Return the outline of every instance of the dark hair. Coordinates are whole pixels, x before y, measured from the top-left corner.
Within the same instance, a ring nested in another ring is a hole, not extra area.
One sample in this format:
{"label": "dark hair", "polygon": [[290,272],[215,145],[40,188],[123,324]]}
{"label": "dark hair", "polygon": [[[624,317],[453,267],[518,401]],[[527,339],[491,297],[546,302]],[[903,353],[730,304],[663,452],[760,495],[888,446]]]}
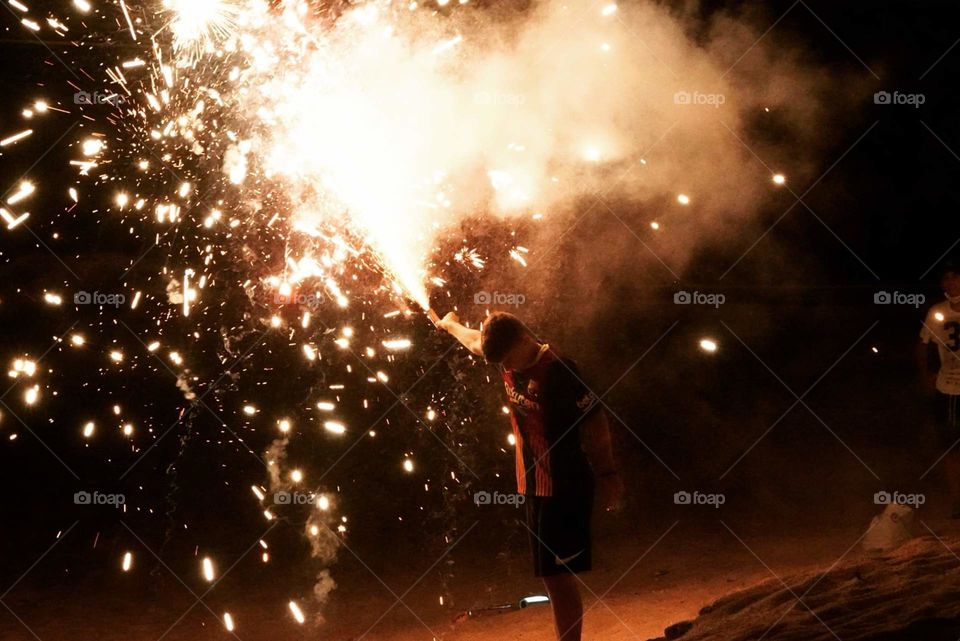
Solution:
{"label": "dark hair", "polygon": [[481,334],[481,346],[484,358],[490,363],[501,363],[509,350],[516,345],[527,332],[526,328],[520,320],[512,314],[504,312],[492,312],[483,323]]}
{"label": "dark hair", "polygon": [[945,281],[949,275],[960,275],[960,269],[954,261],[949,261],[943,265],[940,271],[940,278],[939,282],[942,286]]}

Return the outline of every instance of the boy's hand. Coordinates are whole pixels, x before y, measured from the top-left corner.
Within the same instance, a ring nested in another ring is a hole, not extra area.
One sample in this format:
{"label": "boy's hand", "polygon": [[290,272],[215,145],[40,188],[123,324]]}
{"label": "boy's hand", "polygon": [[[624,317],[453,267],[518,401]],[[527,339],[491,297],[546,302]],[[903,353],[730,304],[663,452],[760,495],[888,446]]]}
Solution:
{"label": "boy's hand", "polygon": [[446,331],[450,331],[451,326],[460,324],[458,315],[454,312],[449,312],[437,323],[437,327]]}
{"label": "boy's hand", "polygon": [[625,487],[622,479],[619,473],[615,473],[601,477],[597,479],[597,499],[601,508],[605,511],[609,512],[618,511],[622,506],[623,499],[625,492]]}

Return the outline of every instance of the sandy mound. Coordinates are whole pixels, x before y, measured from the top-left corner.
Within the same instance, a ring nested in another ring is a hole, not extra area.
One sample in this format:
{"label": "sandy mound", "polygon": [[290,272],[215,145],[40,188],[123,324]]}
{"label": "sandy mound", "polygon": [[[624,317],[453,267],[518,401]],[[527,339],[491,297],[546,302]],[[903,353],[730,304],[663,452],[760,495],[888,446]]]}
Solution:
{"label": "sandy mound", "polygon": [[909,541],[894,551],[842,562],[831,569],[784,576],[726,596],[701,610],[697,619],[671,625],[657,641],[678,639],[682,641],[794,640],[801,641],[837,640],[848,641],[956,641],[960,636],[960,558],[952,550],[960,550],[960,538],[938,540],[930,536]]}

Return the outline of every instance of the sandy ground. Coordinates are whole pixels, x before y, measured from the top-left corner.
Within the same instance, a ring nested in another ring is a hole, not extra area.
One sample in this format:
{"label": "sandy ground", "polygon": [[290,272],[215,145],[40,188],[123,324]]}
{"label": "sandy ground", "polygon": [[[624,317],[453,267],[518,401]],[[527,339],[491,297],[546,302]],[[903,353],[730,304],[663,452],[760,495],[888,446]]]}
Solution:
{"label": "sandy ground", "polygon": [[[375,577],[358,564],[341,563],[338,587],[327,606],[325,624],[296,626],[276,594],[210,594],[198,600],[175,581],[167,581],[162,594],[148,597],[121,590],[106,593],[77,587],[83,582],[65,581],[43,589],[25,580],[3,600],[9,609],[0,609],[0,640],[65,640],[200,641],[236,638],[242,641],[311,639],[399,641],[503,641],[547,641],[553,639],[549,607],[541,606],[454,623],[457,613],[469,608],[511,601],[540,589],[537,581],[530,576],[525,555],[517,554],[511,558],[479,559],[475,565],[461,563],[451,582],[446,604],[440,605],[436,582],[428,578],[410,588],[423,572],[391,570]],[[863,530],[850,528],[823,535],[798,537],[778,536],[718,520],[709,527],[685,522],[666,523],[660,533],[626,539],[615,549],[600,550],[593,572],[583,575],[587,611],[584,638],[604,641],[643,640],[661,637],[667,625],[695,618],[702,607],[722,597],[772,579],[780,586],[780,577],[826,569],[860,557],[857,541]],[[948,521],[926,521],[944,539],[960,534],[960,527]],[[229,635],[218,618],[227,606],[237,621],[234,636]]]}

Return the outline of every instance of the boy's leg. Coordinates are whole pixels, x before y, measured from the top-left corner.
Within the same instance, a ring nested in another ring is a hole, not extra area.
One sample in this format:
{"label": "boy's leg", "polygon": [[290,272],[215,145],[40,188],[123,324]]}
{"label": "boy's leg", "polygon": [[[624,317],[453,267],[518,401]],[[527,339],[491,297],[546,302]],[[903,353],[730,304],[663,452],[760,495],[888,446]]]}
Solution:
{"label": "boy's leg", "polygon": [[582,628],[583,608],[577,573],[590,570],[592,562],[592,550],[590,530],[590,520],[592,508],[592,494],[581,496],[555,497],[532,497],[527,506],[528,527],[531,533],[535,574],[542,579],[550,597],[558,641],[580,641]]}
{"label": "boy's leg", "polygon": [[580,641],[581,637],[583,614],[583,607],[577,577],[570,572],[542,578],[551,601],[558,641]]}

